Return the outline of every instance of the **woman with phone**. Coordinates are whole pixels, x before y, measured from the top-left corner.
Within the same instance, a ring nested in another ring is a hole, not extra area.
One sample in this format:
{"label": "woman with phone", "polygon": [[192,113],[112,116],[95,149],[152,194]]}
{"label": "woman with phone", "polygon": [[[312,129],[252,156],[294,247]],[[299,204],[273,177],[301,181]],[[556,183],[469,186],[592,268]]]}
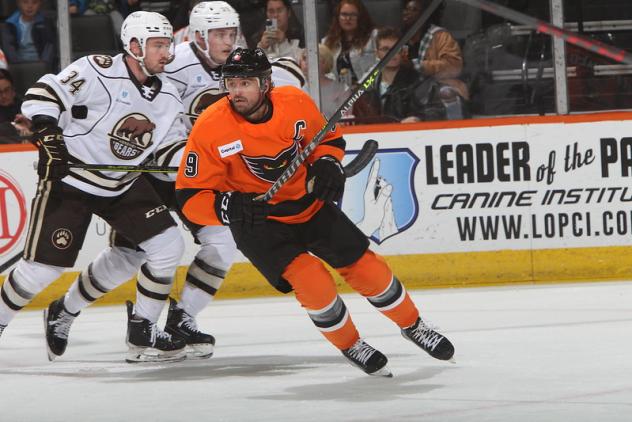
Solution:
{"label": "woman with phone", "polygon": [[336,8],[328,33],[321,41],[333,52],[335,65],[332,71],[337,79],[351,87],[355,86],[365,73],[369,71],[376,62],[375,56],[376,52],[375,41],[377,31],[366,7],[361,0],[341,0]]}
{"label": "woman with phone", "polygon": [[262,48],[270,59],[282,57],[290,57],[297,61],[301,58],[301,49],[304,48],[304,35],[302,26],[298,20],[291,7],[289,0],[266,0],[266,16],[265,27],[254,36],[257,41],[257,47]]}

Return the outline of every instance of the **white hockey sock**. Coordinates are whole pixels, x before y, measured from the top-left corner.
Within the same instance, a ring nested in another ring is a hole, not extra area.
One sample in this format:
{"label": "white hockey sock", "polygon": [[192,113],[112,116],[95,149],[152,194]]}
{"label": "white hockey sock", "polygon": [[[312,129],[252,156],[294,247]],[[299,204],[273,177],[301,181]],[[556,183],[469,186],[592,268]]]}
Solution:
{"label": "white hockey sock", "polygon": [[35,295],[36,295],[62,274],[63,268],[20,259],[17,264],[15,269],[8,275],[0,289],[2,294],[0,300],[0,324],[7,325],[13,318],[18,311],[29,303]]}
{"label": "white hockey sock", "polygon": [[156,323],[158,320],[161,312],[165,305],[165,300],[160,300],[152,299],[144,295],[139,292],[137,292],[135,308],[135,315],[142,318],[149,320],[151,322]]}
{"label": "white hockey sock", "polygon": [[213,296],[198,288],[187,283],[186,282],[182,292],[180,303],[178,303],[178,307],[184,310],[188,315],[195,316],[200,312],[213,300]]}
{"label": "white hockey sock", "polygon": [[17,310],[14,310],[8,307],[4,301],[0,301],[0,325],[8,325],[18,312]]}
{"label": "white hockey sock", "polygon": [[81,294],[79,290],[79,277],[73,283],[67,292],[64,299],[64,306],[69,313],[75,314],[79,312],[83,309],[91,304],[92,302],[85,300]]}
{"label": "white hockey sock", "polygon": [[184,243],[177,227],[172,226],[159,234],[143,242],[139,246],[145,251],[147,262],[142,266],[138,276],[137,291],[137,298],[135,308],[135,315],[156,323],[170,293],[177,265],[184,250]]}

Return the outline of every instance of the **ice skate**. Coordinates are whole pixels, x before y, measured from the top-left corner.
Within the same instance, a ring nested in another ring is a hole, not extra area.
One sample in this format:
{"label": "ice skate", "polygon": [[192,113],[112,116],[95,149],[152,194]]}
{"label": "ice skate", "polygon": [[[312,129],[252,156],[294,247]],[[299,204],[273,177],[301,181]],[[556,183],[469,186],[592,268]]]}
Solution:
{"label": "ice skate", "polygon": [[165,330],[169,334],[175,338],[180,338],[186,342],[186,348],[187,358],[192,359],[202,359],[209,358],[213,355],[215,339],[212,335],[204,333],[198,330],[195,318],[183,310],[177,307],[177,303],[174,299],[170,298],[170,303]]}
{"label": "ice skate", "polygon": [[169,334],[159,329],[156,324],[146,319],[139,317],[134,314],[134,306],[131,301],[127,301],[128,326],[126,340],[129,350],[126,360],[128,363],[149,362],[174,362],[186,359],[185,347],[186,345],[185,341],[179,338],[174,338]]}
{"label": "ice skate", "polygon": [[454,347],[450,341],[444,336],[430,328],[421,318],[418,318],[416,322],[411,326],[401,330],[402,335],[407,339],[414,343],[433,357],[440,360],[449,360],[453,362]]}
{"label": "ice skate", "polygon": [[353,364],[361,369],[369,375],[377,376],[392,377],[392,374],[386,365],[387,365],[388,359],[379,351],[369,345],[361,339],[358,339],[354,345],[348,349],[342,350],[342,354]]}
{"label": "ice skate", "polygon": [[65,309],[64,304],[64,298],[62,297],[55,301],[51,302],[47,309],[43,311],[44,319],[44,324],[47,347],[48,358],[50,362],[58,357],[63,355],[67,347],[69,331],[72,323],[78,314],[72,314]]}

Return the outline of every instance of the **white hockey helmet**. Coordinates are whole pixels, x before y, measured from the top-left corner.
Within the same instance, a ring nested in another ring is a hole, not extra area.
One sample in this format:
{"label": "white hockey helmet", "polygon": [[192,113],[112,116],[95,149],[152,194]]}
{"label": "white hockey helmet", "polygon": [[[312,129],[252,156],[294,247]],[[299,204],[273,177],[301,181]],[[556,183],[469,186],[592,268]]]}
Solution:
{"label": "white hockey helmet", "polygon": [[194,41],[195,39],[195,33],[199,32],[206,45],[206,50],[202,49],[196,42],[196,45],[208,55],[209,46],[208,37],[208,31],[212,29],[231,28],[237,28],[238,32],[240,27],[239,15],[231,5],[224,1],[205,1],[197,4],[192,10],[189,19],[189,31]]}
{"label": "white hockey helmet", "polygon": [[[158,13],[143,11],[138,11],[132,13],[125,18],[121,28],[121,38],[124,50],[133,58],[137,60],[146,74],[150,76],[145,67],[144,60],[147,40],[150,38],[165,37],[171,40],[171,61],[174,56],[173,33],[173,29],[171,24],[166,17]],[[141,46],[142,56],[135,55],[131,50],[131,42],[135,38]]]}

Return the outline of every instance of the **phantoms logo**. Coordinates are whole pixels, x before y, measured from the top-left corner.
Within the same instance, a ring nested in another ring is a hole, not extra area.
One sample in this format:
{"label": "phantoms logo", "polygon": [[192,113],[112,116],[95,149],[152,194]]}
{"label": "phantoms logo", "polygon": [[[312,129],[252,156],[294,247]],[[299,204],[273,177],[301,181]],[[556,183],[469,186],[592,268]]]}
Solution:
{"label": "phantoms logo", "polygon": [[6,173],[0,171],[0,256],[12,251],[16,246],[25,230],[27,215],[26,202],[24,196],[17,183]]}

